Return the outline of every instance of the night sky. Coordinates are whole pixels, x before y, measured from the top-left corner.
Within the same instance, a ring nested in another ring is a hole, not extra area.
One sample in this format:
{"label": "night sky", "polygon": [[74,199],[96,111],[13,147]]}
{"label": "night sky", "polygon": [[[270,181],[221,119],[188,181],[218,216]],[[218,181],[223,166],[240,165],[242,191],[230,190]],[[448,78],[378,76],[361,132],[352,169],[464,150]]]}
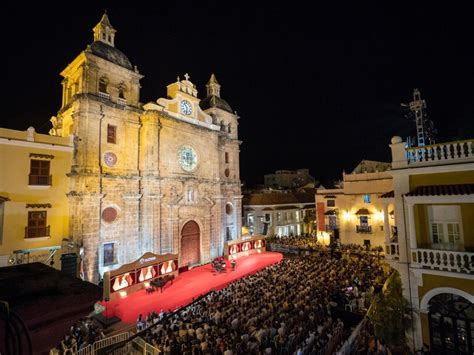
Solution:
{"label": "night sky", "polygon": [[274,2],[264,6],[255,0],[250,6],[238,1],[157,1],[130,7],[140,2],[127,2],[128,6],[118,6],[118,1],[80,1],[67,3],[35,2],[34,6],[11,2],[3,8],[3,56],[7,58],[6,78],[2,79],[2,126],[22,130],[31,125],[44,134],[50,129],[49,119],[60,109],[61,89],[59,73],[92,41],[92,31],[106,8],[112,24],[117,31],[115,43],[146,78],[142,80],[141,101],[145,103],[166,95],[166,86],[187,72],[198,89],[200,98],[205,98],[205,85],[213,71],[222,86],[221,95],[240,116],[239,136],[243,143],[241,147],[241,179],[248,184],[262,183],[264,174],[280,169],[309,168],[313,176],[322,181],[341,177],[342,170],[351,171],[361,159],[390,160],[389,142],[392,135],[414,136],[415,124],[406,118],[400,103],[409,103],[414,87],[419,88],[428,105],[428,113],[439,132],[438,141],[474,138],[474,22],[469,8],[440,6],[434,4],[405,7],[400,3],[391,8],[359,1],[349,6],[339,1],[331,8],[305,2],[285,2],[285,7]]}

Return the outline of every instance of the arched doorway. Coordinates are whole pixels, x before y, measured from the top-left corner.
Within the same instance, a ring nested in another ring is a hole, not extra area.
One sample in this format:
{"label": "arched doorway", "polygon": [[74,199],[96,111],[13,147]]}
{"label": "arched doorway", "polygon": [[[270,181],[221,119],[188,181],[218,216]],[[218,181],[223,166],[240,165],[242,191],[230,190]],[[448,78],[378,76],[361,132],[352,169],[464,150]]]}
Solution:
{"label": "arched doorway", "polygon": [[180,266],[186,266],[198,264],[200,263],[200,230],[198,224],[194,221],[188,221],[183,227],[181,233],[181,253],[180,258],[181,262]]}
{"label": "arched doorway", "polygon": [[443,293],[435,296],[428,302],[429,310],[429,321],[431,349],[433,354],[472,354],[474,350],[474,304],[468,300],[461,296],[449,293]]}

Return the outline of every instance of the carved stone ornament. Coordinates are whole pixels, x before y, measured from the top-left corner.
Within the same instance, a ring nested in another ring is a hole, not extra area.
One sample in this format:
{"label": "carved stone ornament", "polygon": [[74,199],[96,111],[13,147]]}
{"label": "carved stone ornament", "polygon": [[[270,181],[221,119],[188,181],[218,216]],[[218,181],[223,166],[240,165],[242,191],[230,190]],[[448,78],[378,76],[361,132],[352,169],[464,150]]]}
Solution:
{"label": "carved stone ornament", "polygon": [[35,158],[52,159],[50,160],[54,159],[54,155],[45,154],[35,153],[30,153],[29,156],[31,158]]}
{"label": "carved stone ornament", "polygon": [[26,204],[26,208],[50,208],[53,206],[49,203],[45,203],[47,204]]}
{"label": "carved stone ornament", "polygon": [[104,154],[104,160],[105,164],[109,167],[113,167],[117,162],[118,159],[114,152],[107,152],[105,153]]}

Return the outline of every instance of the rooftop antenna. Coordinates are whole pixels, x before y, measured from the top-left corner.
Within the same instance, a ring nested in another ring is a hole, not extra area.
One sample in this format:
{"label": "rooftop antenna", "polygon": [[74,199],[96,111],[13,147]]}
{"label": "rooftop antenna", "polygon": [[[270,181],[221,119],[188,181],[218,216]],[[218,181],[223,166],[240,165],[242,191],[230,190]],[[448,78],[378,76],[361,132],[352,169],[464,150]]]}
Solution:
{"label": "rooftop antenna", "polygon": [[[421,147],[426,145],[426,141],[428,141],[430,145],[435,143],[435,139],[434,137],[436,133],[433,122],[430,120],[428,118],[426,110],[427,105],[425,100],[421,98],[421,93],[416,87],[413,91],[413,100],[408,104],[400,104],[404,107],[408,107],[411,111],[405,116],[408,118],[412,118],[415,122],[416,126],[417,142],[417,146]],[[410,144],[411,147],[411,141]]]}

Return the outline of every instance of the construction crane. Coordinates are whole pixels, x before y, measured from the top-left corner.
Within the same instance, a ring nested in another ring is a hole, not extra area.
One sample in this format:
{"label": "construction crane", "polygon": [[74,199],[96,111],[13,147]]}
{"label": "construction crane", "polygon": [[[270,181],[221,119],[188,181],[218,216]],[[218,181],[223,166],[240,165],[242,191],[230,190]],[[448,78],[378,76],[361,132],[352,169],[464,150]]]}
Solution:
{"label": "construction crane", "polygon": [[416,87],[413,92],[413,100],[408,104],[400,104],[404,107],[408,107],[410,111],[406,116],[406,117],[415,121],[416,127],[417,142],[417,146],[421,147],[426,145],[426,141],[428,141],[428,144],[435,144],[435,136],[437,132],[434,127],[433,121],[429,120],[427,115],[426,110],[427,105],[425,100],[421,98],[421,93]]}

